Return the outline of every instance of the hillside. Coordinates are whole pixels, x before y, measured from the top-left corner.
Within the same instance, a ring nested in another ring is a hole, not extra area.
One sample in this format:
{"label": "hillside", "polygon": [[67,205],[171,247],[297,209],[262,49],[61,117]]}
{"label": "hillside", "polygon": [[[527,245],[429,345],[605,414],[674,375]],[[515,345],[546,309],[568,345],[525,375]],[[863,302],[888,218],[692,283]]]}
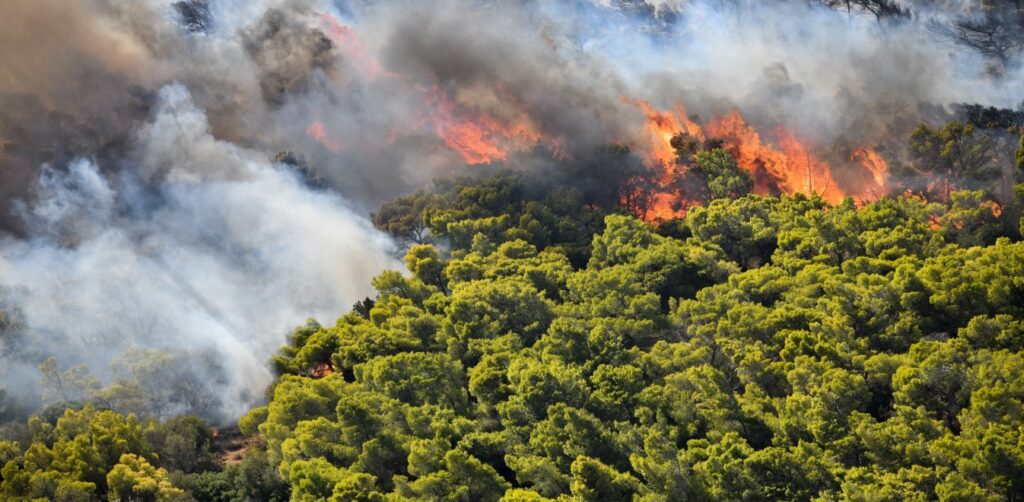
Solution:
{"label": "hillside", "polygon": [[[231,499],[231,493],[289,493],[292,500],[380,500],[390,497],[438,500],[540,500],[569,495],[586,500],[823,499],[1013,500],[1021,495],[1024,382],[1024,243],[998,236],[1004,222],[977,205],[977,193],[957,192],[946,205],[906,197],[886,198],[859,208],[801,196],[720,198],[671,225],[652,226],[627,215],[596,213],[569,195],[522,201],[522,178],[502,174],[434,196],[423,213],[449,248],[414,243],[406,255],[407,272],[385,272],[373,281],[378,293],[329,326],[312,321],[296,330],[275,360],[279,375],[268,403],[242,418],[242,431],[263,441],[242,463],[219,473],[171,474],[145,463],[182,469],[146,440],[145,425],[105,411],[68,412],[52,426],[30,422],[23,444],[4,442],[3,494],[46,493],[46,482],[63,494],[104,485],[117,491],[118,472],[160,480],[155,493],[176,494],[168,478],[201,500]],[[62,464],[81,461],[101,476],[78,478]],[[106,443],[109,434],[140,439]],[[244,478],[261,468],[269,478]],[[575,268],[564,249],[584,263]]]}

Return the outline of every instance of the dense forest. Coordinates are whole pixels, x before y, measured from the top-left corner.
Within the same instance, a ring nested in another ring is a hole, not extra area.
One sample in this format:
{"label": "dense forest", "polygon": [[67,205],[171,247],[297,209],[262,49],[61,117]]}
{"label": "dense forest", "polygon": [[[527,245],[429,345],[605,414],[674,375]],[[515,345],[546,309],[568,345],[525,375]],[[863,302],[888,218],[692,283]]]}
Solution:
{"label": "dense forest", "polygon": [[[849,199],[833,206],[813,195],[749,195],[751,183],[726,150],[711,146],[689,157],[708,194],[707,202],[691,207],[683,218],[649,224],[604,192],[568,188],[507,170],[435,182],[430,188],[389,202],[374,215],[376,224],[405,244],[406,272],[388,271],[373,280],[378,295],[361,301],[331,325],[311,320],[296,329],[273,361],[278,377],[267,393],[267,405],[253,409],[237,424],[249,444],[241,460],[224,462],[211,429],[195,416],[158,421],[110,410],[110,392],[132,393],[130,380],[93,393],[77,403],[56,405],[25,423],[6,425],[0,443],[0,494],[7,500],[281,500],[458,500],[462,501],[621,500],[1024,500],[1024,243],[1020,239],[1021,184],[1014,200],[997,200],[1001,177],[966,175],[928,195],[906,183],[898,194],[860,205]],[[913,137],[918,153],[903,171],[948,174],[972,149],[923,127]],[[61,372],[50,364],[43,371],[66,390],[78,384],[73,371]],[[1024,178],[1024,144],[1020,146],[1014,178]]]}

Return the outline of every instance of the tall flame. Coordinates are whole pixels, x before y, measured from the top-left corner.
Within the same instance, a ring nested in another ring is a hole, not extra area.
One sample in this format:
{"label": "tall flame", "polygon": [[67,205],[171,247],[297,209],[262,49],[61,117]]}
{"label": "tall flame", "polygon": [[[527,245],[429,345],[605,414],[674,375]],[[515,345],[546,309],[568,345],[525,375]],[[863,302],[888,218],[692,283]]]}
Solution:
{"label": "tall flame", "polygon": [[[657,110],[647,100],[623,98],[624,102],[638,108],[646,119],[642,144],[634,145],[637,152],[657,176],[655,192],[630,194],[627,199],[646,200],[646,219],[665,219],[682,215],[692,202],[674,186],[690,166],[679,164],[673,138],[682,133],[701,144],[711,139],[720,140],[736,159],[738,166],[754,179],[754,194],[794,193],[817,194],[830,203],[837,203],[848,195],[860,202],[876,199],[887,191],[888,165],[877,152],[869,148],[855,148],[849,161],[865,170],[866,187],[854,190],[839,185],[834,178],[831,166],[814,155],[813,150],[791,131],[783,127],[776,128],[768,135],[775,143],[770,143],[736,111],[713,119],[702,126],[690,119],[681,103],[670,111]],[[447,147],[456,153],[468,164],[485,164],[507,160],[515,152],[527,151],[544,144],[556,157],[565,157],[562,140],[544,135],[527,114],[516,111],[515,100],[495,93],[503,108],[497,114],[490,104],[481,108],[452,97],[438,85],[425,87],[399,75],[386,71],[370,53],[355,31],[329,13],[322,15],[325,31],[352,67],[372,79],[386,77],[416,90],[422,96],[419,126],[428,126]],[[330,151],[339,154],[345,147],[330,136],[321,121],[313,121],[305,133]],[[393,141],[399,132],[394,129],[386,141]]]}
{"label": "tall flame", "polygon": [[672,166],[675,162],[676,152],[670,141],[680,132],[686,133],[702,141],[704,140],[703,132],[699,126],[688,118],[683,105],[677,105],[675,112],[662,112],[654,109],[647,100],[624,99],[625,102],[638,107],[645,114],[646,120],[645,128],[649,136],[649,148],[644,150],[644,154],[649,165]]}
{"label": "tall flame", "polygon": [[888,178],[889,168],[887,163],[875,150],[865,147],[855,149],[852,153],[852,160],[858,161],[864,169],[871,174],[875,186],[869,189],[867,194],[860,199],[866,201],[878,199],[888,191]]}
{"label": "tall flame", "polygon": [[658,175],[659,190],[652,194],[650,202],[641,216],[649,220],[663,220],[683,216],[689,201],[683,200],[669,189],[679,171],[676,159],[676,152],[672,142],[673,138],[680,133],[685,133],[700,141],[704,141],[704,134],[699,125],[689,119],[685,109],[680,103],[673,112],[664,112],[654,109],[647,100],[623,98],[623,102],[635,106],[641,110],[645,117],[646,147],[640,148],[639,152],[648,166],[655,169]]}
{"label": "tall flame", "polygon": [[[365,45],[353,29],[343,24],[332,14],[326,13],[322,16],[327,34],[352,66],[372,80],[383,77],[390,79],[400,85],[405,85],[422,97],[420,103],[422,109],[414,127],[427,124],[448,147],[461,156],[467,164],[484,164],[506,160],[512,152],[529,150],[541,143],[557,158],[564,158],[566,154],[562,139],[545,137],[525,114],[511,114],[514,119],[500,118],[490,113],[457,103],[450,98],[447,92],[436,85],[426,88],[401,75],[385,70],[379,62],[371,56]],[[340,144],[330,142],[323,130],[323,125],[315,121],[306,132],[331,151],[340,151]],[[394,128],[385,140],[391,144],[400,134],[400,128]],[[503,103],[507,108],[515,108],[506,99]]]}
{"label": "tall flame", "polygon": [[779,181],[780,188],[786,193],[801,193],[810,195],[817,194],[831,204],[839,203],[846,195],[837,184],[833,178],[830,165],[816,158],[804,144],[798,140],[791,131],[781,127],[776,129],[776,138],[785,158],[785,162],[777,167],[782,168],[772,173]]}
{"label": "tall flame", "polygon": [[723,141],[726,147],[734,156],[740,168],[744,169],[755,181],[754,192],[763,195],[770,194],[779,189],[777,182],[780,176],[786,169],[786,159],[783,153],[764,144],[759,133],[745,122],[737,111],[713,120],[706,126],[708,135]]}

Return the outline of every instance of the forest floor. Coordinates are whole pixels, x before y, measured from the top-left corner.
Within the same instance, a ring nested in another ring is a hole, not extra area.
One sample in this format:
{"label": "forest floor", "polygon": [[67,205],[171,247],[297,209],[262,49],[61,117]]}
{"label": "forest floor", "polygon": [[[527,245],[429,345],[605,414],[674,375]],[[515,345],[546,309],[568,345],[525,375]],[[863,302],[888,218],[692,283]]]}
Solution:
{"label": "forest floor", "polygon": [[228,427],[214,430],[215,436],[214,443],[217,449],[217,459],[220,464],[226,466],[239,464],[244,458],[249,450],[259,440],[255,437],[249,438],[243,435],[237,427]]}

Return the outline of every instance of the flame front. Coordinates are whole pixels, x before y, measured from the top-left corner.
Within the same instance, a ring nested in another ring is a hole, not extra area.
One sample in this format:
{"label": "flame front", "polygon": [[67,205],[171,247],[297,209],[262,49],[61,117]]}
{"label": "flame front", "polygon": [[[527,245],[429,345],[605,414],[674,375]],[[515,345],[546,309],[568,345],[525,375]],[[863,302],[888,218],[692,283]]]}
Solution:
{"label": "flame front", "polygon": [[703,132],[699,126],[688,118],[683,105],[677,105],[675,113],[658,111],[651,106],[648,101],[624,99],[626,103],[639,107],[646,117],[645,127],[649,137],[649,148],[643,150],[646,162],[652,166],[659,166],[666,169],[674,165],[676,156],[675,149],[671,144],[672,140],[678,133],[682,132],[703,141],[704,137]]}
{"label": "flame front", "polygon": [[779,190],[777,181],[786,169],[786,159],[783,153],[762,143],[760,134],[745,122],[738,112],[734,112],[711,121],[707,126],[707,134],[724,142],[726,147],[735,158],[739,167],[748,173],[755,181],[754,192],[763,195],[771,194]]}
{"label": "flame front", "polygon": [[[358,71],[372,80],[385,77],[398,85],[404,85],[412,92],[420,96],[419,105],[421,109],[415,126],[427,125],[446,146],[461,156],[468,165],[484,164],[507,160],[512,152],[532,149],[538,144],[544,144],[556,158],[564,157],[564,149],[560,140],[543,137],[527,117],[511,120],[502,120],[493,114],[456,103],[444,90],[437,86],[426,87],[398,74],[387,71],[377,60],[372,57],[364,44],[353,29],[345,25],[333,15],[325,13],[322,17],[328,37],[336,44],[348,63]],[[317,140],[327,149],[336,153],[342,150],[340,143],[330,141],[321,122],[313,122],[307,131],[307,135]],[[385,140],[392,144],[404,131],[409,132],[408,127],[395,127]]]}
{"label": "flame front", "polygon": [[[695,197],[679,187],[679,180],[694,166],[679,162],[673,139],[682,134],[700,146],[717,139],[733,156],[738,164],[754,181],[753,192],[760,195],[789,194],[814,194],[835,205],[848,195],[860,203],[876,199],[887,191],[888,165],[876,151],[863,147],[852,150],[849,162],[863,170],[863,188],[851,189],[837,183],[830,165],[816,156],[811,148],[789,129],[779,126],[768,134],[768,139],[736,112],[712,119],[702,126],[690,119],[681,103],[670,111],[657,110],[647,100],[623,98],[623,102],[639,109],[645,119],[641,143],[632,146],[656,176],[652,193],[645,187],[624,196],[624,204],[637,208],[648,219],[666,219],[684,215],[686,207],[698,202],[688,198]],[[323,14],[325,30],[352,67],[372,79],[385,77],[400,85],[407,86],[420,96],[420,115],[413,128],[425,127],[468,164],[475,165],[506,161],[516,152],[527,152],[542,144],[557,158],[567,157],[562,140],[544,135],[528,114],[516,108],[516,101],[494,89],[487,100],[451,94],[441,86],[420,84],[386,70],[372,57],[353,29],[343,24],[331,14]],[[305,133],[330,151],[339,154],[345,147],[329,135],[321,121],[313,121]],[[390,143],[401,133],[397,127],[387,138]]]}
{"label": "flame front", "polygon": [[652,197],[651,210],[644,216],[650,220],[664,219],[681,215],[688,202],[680,200],[680,195],[673,193],[669,189],[675,175],[686,167],[677,165],[676,152],[672,139],[681,133],[701,143],[711,139],[718,140],[732,154],[740,168],[750,175],[754,182],[753,192],[760,195],[789,194],[799,193],[819,196],[831,204],[836,204],[848,195],[859,202],[875,200],[887,191],[888,164],[875,150],[864,147],[853,149],[851,161],[870,177],[870,186],[854,190],[839,185],[834,177],[831,165],[817,157],[809,146],[787,128],[777,127],[772,132],[774,144],[765,141],[761,133],[746,122],[737,111],[712,119],[702,127],[688,118],[683,107],[678,105],[674,113],[656,110],[643,100],[624,100],[640,109],[645,118],[646,142],[637,146],[638,152],[648,166],[658,172],[663,190]]}
{"label": "flame front", "polygon": [[839,187],[833,177],[830,165],[818,159],[812,154],[806,145],[799,141],[791,131],[781,127],[776,129],[776,137],[785,160],[773,174],[779,180],[778,184],[783,192],[791,194],[800,193],[811,195],[815,194],[821,197],[831,204],[835,204],[841,201],[847,195]]}
{"label": "flame front", "polygon": [[685,133],[700,141],[704,141],[704,134],[699,125],[689,119],[683,106],[678,104],[674,112],[664,112],[654,109],[647,100],[623,98],[623,102],[638,107],[645,116],[646,147],[639,148],[639,152],[645,163],[657,172],[658,190],[652,194],[650,202],[641,216],[649,220],[664,220],[683,216],[689,203],[671,189],[674,180],[679,173],[679,168],[676,158],[676,151],[671,141],[680,133]]}
{"label": "flame front", "polygon": [[[527,118],[507,122],[483,111],[476,111],[456,105],[444,90],[435,87],[426,93],[428,120],[436,133],[447,146],[460,155],[467,164],[476,165],[506,160],[513,151],[527,151],[542,142],[542,136]],[[554,151],[557,143],[545,141]]]}

